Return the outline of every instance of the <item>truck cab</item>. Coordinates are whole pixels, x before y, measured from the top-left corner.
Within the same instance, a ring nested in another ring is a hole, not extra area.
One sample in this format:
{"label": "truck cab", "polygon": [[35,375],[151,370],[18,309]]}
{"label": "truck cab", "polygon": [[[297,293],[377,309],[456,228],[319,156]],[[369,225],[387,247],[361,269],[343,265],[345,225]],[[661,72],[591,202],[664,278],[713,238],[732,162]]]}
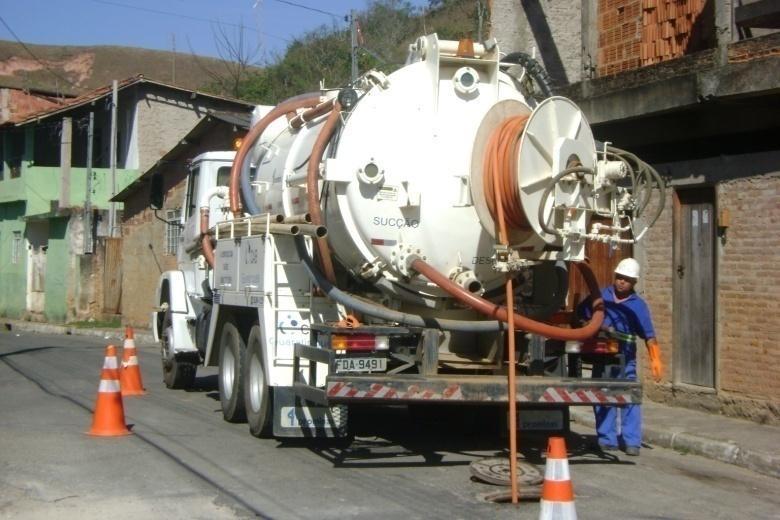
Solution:
{"label": "truck cab", "polygon": [[183,388],[191,385],[194,379],[197,366],[200,362],[208,326],[213,283],[213,271],[208,269],[201,248],[201,237],[200,208],[209,207],[209,227],[229,218],[229,207],[226,196],[232,163],[235,156],[235,151],[217,151],[200,154],[190,161],[186,187],[179,224],[182,229],[177,257],[178,270],[162,272],[157,288],[156,299],[157,307],[151,316],[151,327],[156,339],[160,342],[165,384],[171,388]]}

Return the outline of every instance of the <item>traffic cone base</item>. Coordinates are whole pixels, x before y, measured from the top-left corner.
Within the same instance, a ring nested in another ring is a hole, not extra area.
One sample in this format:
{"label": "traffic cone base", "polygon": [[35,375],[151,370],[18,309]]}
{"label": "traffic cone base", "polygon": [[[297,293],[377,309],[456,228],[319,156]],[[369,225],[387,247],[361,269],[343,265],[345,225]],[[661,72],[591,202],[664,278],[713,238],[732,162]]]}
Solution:
{"label": "traffic cone base", "polygon": [[126,327],[126,337],[123,347],[123,355],[122,366],[120,372],[121,392],[122,396],[137,396],[146,394],[143,386],[139,364],[134,341],[134,333],[132,327]]}
{"label": "traffic cone base", "polygon": [[121,436],[131,434],[125,423],[116,355],[116,347],[110,345],[106,348],[106,352],[93,417],[92,425],[87,434],[95,436]]}

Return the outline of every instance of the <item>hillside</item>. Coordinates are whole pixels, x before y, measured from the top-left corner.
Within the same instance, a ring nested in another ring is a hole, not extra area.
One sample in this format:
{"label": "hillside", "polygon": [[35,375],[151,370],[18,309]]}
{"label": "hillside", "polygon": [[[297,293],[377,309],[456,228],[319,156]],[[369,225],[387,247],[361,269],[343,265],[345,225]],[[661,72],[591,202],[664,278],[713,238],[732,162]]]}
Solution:
{"label": "hillside", "polygon": [[123,79],[140,74],[152,79],[174,84],[189,89],[203,89],[210,81],[201,66],[214,67],[221,61],[213,58],[195,57],[188,53],[177,53],[129,47],[109,46],[61,46],[25,44],[39,60],[34,59],[18,42],[0,40],[0,86],[35,90],[64,95],[77,95],[89,90],[110,84],[113,79]]}
{"label": "hillside", "polygon": [[[443,39],[478,38],[480,13],[482,21],[482,32],[485,37],[489,31],[489,17],[486,0],[431,0],[427,9],[416,8],[402,0],[374,0],[357,16],[361,29],[362,46],[358,54],[359,71],[376,68],[388,73],[403,65],[409,46],[419,35],[436,33]],[[277,102],[292,95],[317,89],[321,81],[328,87],[336,87],[350,82],[350,33],[348,28],[333,28],[323,27],[296,38],[278,61],[253,74],[247,74],[236,90],[236,97],[268,103]]]}
{"label": "hillside", "polygon": [[[262,69],[252,67],[235,72],[236,63],[227,68],[221,60],[171,52],[119,46],[64,46],[27,44],[34,57],[16,42],[0,41],[0,86],[26,89],[70,96],[110,84],[113,79],[123,79],[140,74],[154,80],[176,84],[181,87],[267,103],[277,101],[298,93],[318,88],[320,81],[331,87],[346,84],[350,74],[350,39],[349,28],[323,27],[296,38],[276,62]],[[374,0],[358,15],[361,31],[363,49],[359,53],[359,67],[362,72],[374,67],[389,73],[404,62],[408,47],[418,36],[435,32],[443,39],[478,38],[481,12],[483,34],[489,33],[489,14],[486,10],[487,0],[431,0],[427,9],[415,8],[403,0]],[[208,74],[206,70],[219,71],[220,78]]]}

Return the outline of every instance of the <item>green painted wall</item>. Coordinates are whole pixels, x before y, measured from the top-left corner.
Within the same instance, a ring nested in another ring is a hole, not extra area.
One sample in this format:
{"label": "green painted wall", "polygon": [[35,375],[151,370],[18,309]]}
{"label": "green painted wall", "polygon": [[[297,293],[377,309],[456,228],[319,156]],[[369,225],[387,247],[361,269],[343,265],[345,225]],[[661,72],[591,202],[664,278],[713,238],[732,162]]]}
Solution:
{"label": "green painted wall", "polygon": [[49,224],[48,249],[46,255],[46,266],[44,314],[49,321],[65,321],[67,313],[68,276],[70,271],[71,257],[69,249],[69,241],[67,235],[68,218],[51,218]]}
{"label": "green painted wall", "polygon": [[[26,243],[24,237],[25,223],[20,218],[25,214],[25,205],[22,201],[13,203],[0,203],[0,316],[20,318],[26,309],[26,268],[27,256]],[[22,238],[18,253],[18,261],[15,265],[12,260],[14,230],[21,233]]]}
{"label": "green painted wall", "polygon": [[[27,215],[36,215],[51,212],[52,202],[58,200],[61,186],[61,173],[59,167],[29,167],[23,173],[22,177],[13,181],[22,180],[25,186],[25,196],[28,203],[27,208]],[[108,200],[111,195],[111,180],[110,169],[102,168],[92,169],[91,204],[94,209],[108,209],[109,205]],[[87,174],[85,168],[72,168],[70,174],[70,205],[74,207],[83,207],[86,199]],[[131,183],[139,174],[138,170],[122,170],[116,171],[116,192],[118,193]],[[5,181],[0,181],[0,189],[5,190]],[[117,208],[121,209],[122,205],[117,203]]]}

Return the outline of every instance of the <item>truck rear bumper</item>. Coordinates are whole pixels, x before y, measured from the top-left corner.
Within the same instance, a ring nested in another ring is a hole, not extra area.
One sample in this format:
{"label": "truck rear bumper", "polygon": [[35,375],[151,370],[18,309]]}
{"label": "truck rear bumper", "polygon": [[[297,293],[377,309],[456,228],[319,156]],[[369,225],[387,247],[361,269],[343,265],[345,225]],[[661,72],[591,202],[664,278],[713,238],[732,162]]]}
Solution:
{"label": "truck rear bumper", "polygon": [[[327,377],[324,396],[329,404],[366,402],[441,402],[482,404],[491,403],[506,403],[509,397],[506,376],[485,376],[439,375],[434,376],[369,374],[363,375],[340,376],[332,375]],[[641,384],[634,381],[602,379],[587,380],[566,378],[517,376],[516,397],[518,403],[530,403],[554,406],[595,405],[618,406],[642,403]]]}

